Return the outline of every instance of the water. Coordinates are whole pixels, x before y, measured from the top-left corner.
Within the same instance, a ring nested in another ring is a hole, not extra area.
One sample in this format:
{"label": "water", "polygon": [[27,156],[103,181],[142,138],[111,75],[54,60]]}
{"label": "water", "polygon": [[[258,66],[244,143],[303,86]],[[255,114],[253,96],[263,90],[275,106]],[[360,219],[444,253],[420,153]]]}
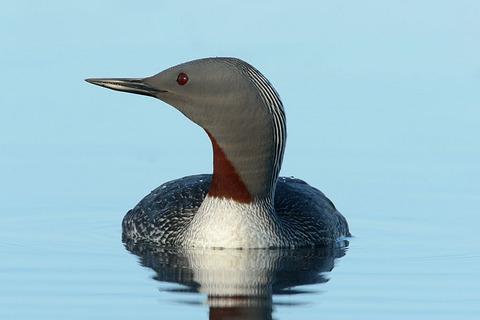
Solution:
{"label": "water", "polygon": [[[279,5],[244,1],[238,11],[221,2],[129,3],[84,1],[80,3],[16,1],[3,6],[0,15],[1,50],[0,149],[0,319],[171,319],[243,318],[306,319],[477,319],[480,312],[480,244],[478,237],[480,202],[479,93],[479,3],[472,1],[438,2],[373,1],[313,2]],[[123,215],[151,190],[169,179],[211,171],[211,146],[204,133],[171,108],[150,98],[104,91],[81,81],[88,77],[149,75],[184,60],[213,55],[236,55],[254,64],[270,78],[282,97],[287,111],[289,136],[282,175],[303,178],[326,193],[348,220],[353,236],[347,247],[331,252],[279,251],[174,251],[128,250],[122,243],[120,224]]]}
{"label": "water", "polygon": [[[121,194],[117,186],[105,191],[103,183],[84,185],[91,177],[81,178],[84,170],[73,171],[69,166],[85,168],[95,165],[101,167],[107,181],[114,181],[119,166],[132,170],[145,162],[126,158],[111,169],[108,164],[114,158],[98,157],[96,152],[79,160],[80,154],[73,152],[62,160],[72,176],[40,180],[46,173],[36,169],[24,173],[33,181],[44,181],[58,192],[58,197],[48,196],[53,191],[43,189],[34,183],[16,198],[9,201],[11,205],[2,207],[2,232],[0,236],[0,298],[0,319],[117,318],[121,319],[170,317],[205,319],[209,316],[228,319],[240,314],[256,319],[272,317],[276,319],[357,318],[406,318],[475,319],[479,313],[480,255],[475,229],[476,211],[468,209],[475,207],[477,198],[463,193],[420,192],[416,190],[405,191],[394,204],[389,197],[370,199],[365,194],[387,192],[394,182],[380,184],[386,189],[365,188],[352,198],[356,200],[342,210],[348,218],[354,236],[345,251],[329,252],[228,251],[154,252],[147,250],[131,253],[122,245],[120,223],[125,210],[115,209],[116,204],[100,204],[101,192],[107,200],[119,193],[118,204],[134,201]],[[93,199],[94,204],[70,202],[75,197]],[[28,198],[37,199],[44,195],[43,204],[30,205]],[[390,211],[368,210],[373,203]],[[11,153],[17,160],[24,159],[19,151]],[[48,163],[40,162],[38,167],[49,168]],[[78,186],[73,182],[62,184],[63,179],[77,181]]]}

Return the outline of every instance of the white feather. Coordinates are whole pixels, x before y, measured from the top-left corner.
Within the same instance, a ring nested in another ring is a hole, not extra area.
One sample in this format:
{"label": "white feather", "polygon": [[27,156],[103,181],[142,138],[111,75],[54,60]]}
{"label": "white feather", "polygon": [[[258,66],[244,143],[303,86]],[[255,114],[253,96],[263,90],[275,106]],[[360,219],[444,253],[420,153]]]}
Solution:
{"label": "white feather", "polygon": [[257,202],[245,204],[229,199],[213,197],[207,196],[203,202],[191,223],[187,231],[185,239],[187,246],[210,248],[263,248],[273,246],[278,246],[280,239],[277,233],[280,229],[275,215],[264,202]]}

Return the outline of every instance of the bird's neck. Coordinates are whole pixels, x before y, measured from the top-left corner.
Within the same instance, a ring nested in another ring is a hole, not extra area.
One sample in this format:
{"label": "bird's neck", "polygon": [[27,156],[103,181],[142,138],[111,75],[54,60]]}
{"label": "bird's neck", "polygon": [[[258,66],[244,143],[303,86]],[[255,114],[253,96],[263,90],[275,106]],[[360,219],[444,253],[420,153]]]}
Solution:
{"label": "bird's neck", "polygon": [[[247,203],[258,202],[272,204],[277,180],[282,163],[286,140],[286,121],[282,102],[277,92],[265,77],[252,66],[243,63],[235,69],[242,73],[245,81],[238,84],[239,88],[221,96],[214,101],[215,105],[207,108],[209,114],[195,114],[196,122],[205,129],[212,142],[213,150],[213,175],[209,193],[210,197],[231,199],[240,203]],[[238,64],[238,60],[233,60],[227,63]]]}
{"label": "bird's neck", "polygon": [[247,186],[237,169],[227,156],[222,148],[218,143],[215,137],[207,131],[207,133],[211,141],[213,149],[213,175],[208,195],[212,197],[226,198],[234,200],[241,203],[248,203],[252,202],[254,196]]}
{"label": "bird's neck", "polygon": [[214,133],[207,130],[208,135],[212,143],[213,151],[213,176],[208,195],[212,197],[231,199],[241,203],[249,203],[261,201],[263,203],[273,203],[275,188],[282,162],[286,137],[284,116],[280,119],[275,119],[270,113],[267,117],[261,117],[262,121],[258,120],[233,124],[228,128],[217,129]]}

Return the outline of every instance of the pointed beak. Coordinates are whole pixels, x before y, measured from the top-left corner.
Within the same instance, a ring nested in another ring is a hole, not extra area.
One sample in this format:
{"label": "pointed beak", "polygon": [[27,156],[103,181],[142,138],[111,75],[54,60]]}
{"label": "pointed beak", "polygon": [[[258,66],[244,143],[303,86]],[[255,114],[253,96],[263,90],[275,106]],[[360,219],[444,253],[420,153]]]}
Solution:
{"label": "pointed beak", "polygon": [[92,78],[84,80],[88,82],[96,85],[114,90],[156,97],[158,93],[167,92],[166,90],[160,90],[156,89],[145,83],[144,78]]}

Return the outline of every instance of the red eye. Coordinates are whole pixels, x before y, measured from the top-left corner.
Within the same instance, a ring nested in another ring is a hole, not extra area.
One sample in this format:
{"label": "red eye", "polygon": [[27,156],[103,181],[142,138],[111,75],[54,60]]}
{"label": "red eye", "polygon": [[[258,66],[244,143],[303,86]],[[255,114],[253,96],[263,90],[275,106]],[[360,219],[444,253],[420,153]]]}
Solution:
{"label": "red eye", "polygon": [[178,74],[177,81],[178,84],[183,86],[184,85],[188,82],[189,79],[187,74],[182,72]]}

